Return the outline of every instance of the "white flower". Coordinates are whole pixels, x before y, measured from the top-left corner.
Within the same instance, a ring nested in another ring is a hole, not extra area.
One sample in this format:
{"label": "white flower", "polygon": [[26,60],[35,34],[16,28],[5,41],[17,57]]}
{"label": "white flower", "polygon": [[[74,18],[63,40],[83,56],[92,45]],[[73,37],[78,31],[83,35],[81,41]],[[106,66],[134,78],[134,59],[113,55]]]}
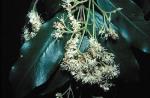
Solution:
{"label": "white flower", "polygon": [[63,38],[64,30],[65,32],[65,27],[63,23],[61,22],[54,22],[53,26],[56,30],[51,34],[51,36],[57,39],[59,38]]}
{"label": "white flower", "polygon": [[35,37],[37,34],[38,33],[31,32],[30,34],[31,38]]}
{"label": "white flower", "polygon": [[63,33],[58,31],[54,31],[51,35],[53,37],[57,39],[59,38],[63,38]]}
{"label": "white flower", "polygon": [[32,32],[30,32],[28,28],[24,27],[24,31],[22,32],[24,32],[23,36],[26,41],[27,41],[36,36],[36,33]]}
{"label": "white flower", "polygon": [[65,26],[60,22],[54,22],[54,23],[53,27],[57,29],[64,30],[65,28]]}

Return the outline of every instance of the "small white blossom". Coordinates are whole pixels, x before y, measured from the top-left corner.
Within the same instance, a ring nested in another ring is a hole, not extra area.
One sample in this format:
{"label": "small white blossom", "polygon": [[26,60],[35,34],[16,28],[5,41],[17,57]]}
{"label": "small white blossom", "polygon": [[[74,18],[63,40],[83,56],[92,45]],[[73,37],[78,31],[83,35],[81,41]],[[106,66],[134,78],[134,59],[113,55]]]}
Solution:
{"label": "small white blossom", "polygon": [[56,98],[63,98],[63,94],[61,93],[56,93],[55,97],[56,95]]}
{"label": "small white blossom", "polygon": [[53,28],[54,27],[56,29],[64,30],[65,28],[65,26],[60,22],[54,22]]}
{"label": "small white blossom", "polygon": [[59,38],[63,38],[64,30],[65,32],[65,27],[63,23],[62,22],[62,18],[61,20],[60,18],[61,22],[54,22],[53,26],[56,30],[51,34],[51,36],[57,39]]}
{"label": "small white blossom", "polygon": [[28,28],[24,27],[23,36],[26,41],[27,41],[36,36],[36,33],[32,32],[30,32]]}

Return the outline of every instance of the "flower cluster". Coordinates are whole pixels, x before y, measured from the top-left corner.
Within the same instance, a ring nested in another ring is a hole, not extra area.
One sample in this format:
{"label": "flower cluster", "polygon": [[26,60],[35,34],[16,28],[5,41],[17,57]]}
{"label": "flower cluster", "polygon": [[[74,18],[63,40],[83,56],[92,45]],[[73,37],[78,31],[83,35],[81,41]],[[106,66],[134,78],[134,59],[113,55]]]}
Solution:
{"label": "flower cluster", "polygon": [[51,34],[52,36],[53,37],[57,39],[60,38],[62,38],[65,31],[65,28],[63,20],[59,22],[54,22],[54,23],[53,27],[57,30],[53,31],[55,32]]}
{"label": "flower cluster", "polygon": [[70,4],[73,2],[75,3],[77,0],[63,0],[64,3],[63,6],[66,10],[67,11],[67,15],[69,19],[70,22],[69,22],[71,26],[71,29],[67,28],[64,21],[64,17],[61,17],[59,20],[59,22],[54,22],[54,23],[53,27],[57,30],[54,31],[54,33],[52,33],[52,36],[57,39],[58,38],[62,38],[64,33],[68,32],[72,33],[76,33],[80,31],[81,27],[81,22],[75,19],[74,15],[73,15],[71,10],[73,9],[71,9],[73,5]]}
{"label": "flower cluster", "polygon": [[111,27],[107,28],[103,27],[105,28],[101,28],[103,29],[99,31],[99,33],[101,36],[103,38],[107,40],[109,38],[113,38],[111,39],[115,40],[119,39],[119,37],[115,30]]}
{"label": "flower cluster", "polygon": [[119,72],[118,67],[115,63],[114,60],[114,55],[111,53],[107,52],[105,48],[100,45],[94,38],[90,38],[89,41],[89,47],[86,53],[80,53],[77,47],[77,45],[79,42],[80,35],[78,33],[74,38],[69,40],[67,43],[65,48],[66,50],[65,57],[64,55],[63,61],[61,64],[61,68],[70,72],[74,77],[77,81],[82,81],[82,83],[97,84],[105,90],[109,90],[109,86],[110,88],[112,85],[109,80],[110,80],[118,76]]}
{"label": "flower cluster", "polygon": [[25,40],[29,40],[37,35],[36,31],[37,32],[38,32],[43,22],[43,21],[38,14],[39,13],[34,10],[30,10],[32,11],[27,14],[27,15],[29,19],[29,23],[31,23],[32,28],[32,32],[30,31],[29,30],[27,27],[24,27],[24,32],[23,36]]}
{"label": "flower cluster", "polygon": [[67,27],[66,26],[65,21],[64,23],[64,19],[62,16],[59,20],[59,22],[54,22],[53,26],[55,29],[56,30],[52,33],[52,37],[53,37],[57,39],[58,38],[62,38],[64,33],[68,33],[66,32],[72,33],[76,33],[80,31],[81,26],[80,22],[75,19],[73,15],[69,14],[68,15],[70,22],[69,22],[71,26],[71,29]]}
{"label": "flower cluster", "polygon": [[23,33],[24,32],[23,36],[26,41],[27,41],[36,36],[36,33],[32,32],[31,33],[27,27],[24,27],[23,31],[24,29]]}
{"label": "flower cluster", "polygon": [[[71,29],[68,30],[72,32],[72,34],[71,38],[67,41],[65,48],[65,54],[63,59],[61,65],[62,70],[66,70],[70,72],[73,77],[74,77],[76,81],[82,81],[82,83],[97,84],[102,88],[105,90],[109,90],[109,86],[110,88],[113,84],[111,82],[112,79],[116,78],[119,74],[118,64],[117,66],[115,63],[114,58],[114,54],[108,52],[94,37],[90,37],[88,41],[89,41],[89,45],[87,50],[85,51],[87,52],[82,53],[79,48],[80,40],[81,42],[84,33],[83,32],[81,25],[82,24],[79,20],[75,19],[75,18],[72,12],[72,8],[76,5],[78,0],[62,0],[63,2],[63,6],[67,12],[67,16],[68,15],[71,28]],[[54,33],[52,33],[52,37],[53,36],[56,38],[62,38],[65,31],[66,33],[68,29],[67,26],[66,26],[63,18],[62,18],[58,20],[60,21],[58,22],[54,22],[54,23],[53,27],[56,29]],[[106,29],[105,26],[103,30],[105,32],[103,33],[100,32],[101,35],[104,35],[104,38],[113,37],[111,38],[116,39],[119,37],[118,36],[113,29],[109,28],[110,29]],[[85,0],[80,0],[83,1],[87,1]]]}
{"label": "flower cluster", "polygon": [[27,16],[29,17],[29,21],[32,25],[32,30],[35,32],[39,31],[40,28],[43,22],[43,21],[40,16],[39,16],[37,11],[33,10],[30,11],[32,12],[29,12]]}
{"label": "flower cluster", "polygon": [[[103,17],[104,18],[104,23],[98,34],[99,33],[103,39],[104,38],[106,41],[108,38],[112,38],[113,40],[116,40],[119,39],[119,37],[115,30],[113,27],[111,23],[111,14],[116,13],[117,11],[121,11],[122,10],[122,8],[116,8],[115,10],[113,10],[114,11],[108,12],[110,14],[110,16],[107,16],[105,13]],[[108,23],[110,23],[108,24]],[[107,26],[107,25],[109,25]],[[106,16],[107,16],[107,17]]]}
{"label": "flower cluster", "polygon": [[113,28],[110,28],[110,30],[109,28],[107,32],[109,32],[108,35],[108,37],[110,37],[115,40],[120,38],[119,37],[118,35]]}
{"label": "flower cluster", "polygon": [[[78,1],[80,0],[61,0],[65,3],[61,6],[63,6],[63,8],[65,8],[68,14],[68,15],[70,22],[71,25],[74,33],[79,31],[81,27],[81,22],[75,19],[74,15],[72,13],[72,8],[76,5],[77,7],[78,2],[84,1],[85,0]],[[74,4],[71,4],[72,3]]]}
{"label": "flower cluster", "polygon": [[81,22],[75,19],[73,15],[70,13],[68,15],[70,21],[71,21],[70,25],[71,24],[74,34],[75,33],[79,31],[81,27]]}

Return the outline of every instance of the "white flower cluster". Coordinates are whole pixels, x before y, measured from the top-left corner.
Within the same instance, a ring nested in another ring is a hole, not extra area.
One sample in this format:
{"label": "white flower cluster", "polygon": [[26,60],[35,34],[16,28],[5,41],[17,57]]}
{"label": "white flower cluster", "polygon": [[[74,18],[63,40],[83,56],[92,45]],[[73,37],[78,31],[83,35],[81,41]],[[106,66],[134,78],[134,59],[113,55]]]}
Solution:
{"label": "white flower cluster", "polygon": [[71,3],[75,4],[78,0],[62,0],[63,3],[62,6],[64,8],[68,11],[70,11],[71,10],[73,5]]}
{"label": "white flower cluster", "polygon": [[53,31],[55,32],[51,34],[51,36],[57,39],[60,38],[62,38],[65,31],[65,29],[64,22],[62,22],[63,20],[60,22],[54,22],[54,23],[53,27],[57,30]]}
{"label": "white flower cluster", "polygon": [[43,21],[40,16],[39,16],[37,11],[33,10],[30,11],[32,12],[29,12],[27,16],[29,17],[29,21],[32,25],[32,28],[34,32],[40,31],[39,30],[40,28],[43,22]]}
{"label": "white flower cluster", "polygon": [[26,41],[27,41],[36,36],[36,33],[32,32],[31,33],[27,27],[24,27],[23,31],[24,29],[23,33],[24,32],[23,36]]}
{"label": "white flower cluster", "polygon": [[[115,12],[120,11],[123,9],[121,8],[116,8],[116,9],[108,13],[110,13],[110,16],[106,18],[104,18],[104,24],[99,32],[99,33],[101,36],[103,38],[107,40],[109,38],[111,38],[115,40],[119,39],[119,37],[115,30],[110,23],[108,28],[107,26],[108,24],[106,22],[107,20],[109,24],[111,21],[111,14],[113,13],[117,13]],[[104,15],[103,17],[105,17]]]}
{"label": "white flower cluster", "polygon": [[81,25],[80,21],[76,20],[72,14],[70,13],[68,13],[69,20],[72,22],[70,23],[72,27],[74,33],[78,32],[80,30],[81,26]]}
{"label": "white flower cluster", "polygon": [[68,28],[65,26],[64,17],[61,17],[59,20],[59,22],[54,22],[54,23],[53,27],[57,30],[54,31],[54,33],[52,33],[52,36],[57,39],[58,38],[62,38],[64,33],[67,32],[71,32],[70,31],[73,33],[76,33],[80,31],[81,25],[80,21],[76,20],[74,16],[75,15],[72,15],[71,9],[72,7],[71,2],[75,2],[79,0],[63,0],[64,4],[63,6],[66,10],[68,15],[67,16],[69,17],[70,23],[72,30],[70,30],[68,31]]}
{"label": "white flower cluster", "polygon": [[118,67],[115,63],[114,60],[114,56],[113,54],[106,51],[106,49],[99,44],[95,39],[91,38],[89,40],[89,47],[86,53],[80,53],[77,47],[77,45],[79,42],[80,34],[76,34],[74,38],[69,40],[66,45],[65,49],[66,49],[65,55],[61,64],[61,68],[70,72],[74,77],[77,81],[82,81],[82,83],[97,84],[105,90],[109,90],[109,87],[113,86],[111,85],[113,84],[109,81],[112,79],[118,76],[119,72]]}
{"label": "white flower cluster", "polygon": [[36,31],[37,32],[38,32],[43,22],[43,21],[38,14],[39,13],[34,10],[30,10],[32,11],[27,14],[27,15],[29,19],[30,24],[31,22],[32,27],[32,31],[31,33],[27,27],[24,27],[24,32],[23,37],[26,39],[24,40],[29,40],[37,35]]}
{"label": "white flower cluster", "polygon": [[[78,81],[82,81],[82,83],[97,84],[102,88],[105,90],[109,90],[109,86],[110,88],[113,84],[111,82],[112,79],[116,78],[119,74],[118,64],[117,66],[115,63],[114,58],[114,54],[108,52],[95,38],[91,37],[89,39],[89,46],[86,52],[82,53],[80,51],[78,48],[78,46],[80,43],[82,37],[81,22],[76,19],[72,13],[72,9],[75,4],[76,6],[76,4],[78,0],[62,0],[63,2],[63,6],[66,10],[68,15],[71,27],[72,35],[70,39],[70,40],[67,41],[65,48],[66,51],[62,62],[61,64],[61,68],[70,72],[74,78]],[[62,18],[58,20],[60,21],[58,22],[54,22],[54,23],[53,27],[56,29],[54,33],[52,33],[52,37],[53,36],[56,38],[61,38],[63,37],[63,33],[67,31],[68,29],[66,26],[63,18]],[[111,29],[106,30],[106,28],[104,28],[105,32],[103,33],[100,32],[101,35],[104,34],[104,37],[107,38],[111,36],[113,39],[117,39],[119,37],[118,36],[113,29],[109,28]],[[83,1],[87,1],[85,0],[80,0]],[[109,31],[107,34],[106,31]]]}
{"label": "white flower cluster", "polygon": [[101,36],[103,38],[107,40],[109,38],[111,38],[115,40],[119,39],[119,37],[115,30],[111,27],[107,28],[103,27],[102,30],[99,31],[99,33]]}

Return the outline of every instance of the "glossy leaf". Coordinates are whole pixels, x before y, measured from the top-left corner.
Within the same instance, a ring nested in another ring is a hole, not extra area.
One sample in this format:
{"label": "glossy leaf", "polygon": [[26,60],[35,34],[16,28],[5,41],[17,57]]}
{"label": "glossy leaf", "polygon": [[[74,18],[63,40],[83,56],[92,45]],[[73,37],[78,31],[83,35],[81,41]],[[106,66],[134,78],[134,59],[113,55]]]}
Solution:
{"label": "glossy leaf", "polygon": [[[115,16],[112,20],[115,25],[119,28],[121,34],[130,45],[132,45],[137,48],[141,49],[143,52],[150,53],[150,29],[148,29],[150,25],[150,22],[144,20],[144,16],[141,10],[133,1],[129,0],[105,0],[106,5],[108,4],[106,3],[112,4],[110,5],[116,8],[121,7],[119,8],[123,8],[123,10],[117,13],[116,18]],[[104,1],[102,0],[98,0],[96,1],[100,3],[98,3],[101,8],[100,2],[101,3],[100,1]],[[104,7],[109,7],[107,6],[106,6]]]}
{"label": "glossy leaf", "polygon": [[119,35],[119,39],[115,42],[109,41],[107,41],[104,45],[107,47],[108,51],[112,52],[115,56],[115,61],[117,65],[118,63],[120,70],[120,79],[124,82],[138,82],[139,80],[139,65],[135,57],[130,48],[122,36]]}
{"label": "glossy leaf", "polygon": [[139,5],[143,12],[145,16],[145,19],[148,20],[150,19],[148,15],[150,11],[150,7],[149,4],[150,6],[150,1],[148,0],[132,0],[138,4],[136,5]]}
{"label": "glossy leaf", "polygon": [[18,60],[12,68],[10,74],[10,79],[16,94],[17,98],[23,97],[25,95],[30,91],[36,87],[40,86],[41,85],[47,81],[55,71],[57,69],[58,65],[63,57],[64,53],[64,45],[66,41],[67,38],[57,40],[51,37],[51,33],[53,32],[53,22],[62,14],[58,13],[53,19],[49,21],[44,24],[43,25],[35,38],[31,39],[31,40],[24,43],[21,49],[21,53],[22,57],[18,59]]}
{"label": "glossy leaf", "polygon": [[112,6],[111,2],[108,2],[111,0],[97,0],[98,5],[100,5],[101,9],[107,12],[111,12],[112,11],[116,9],[114,8],[116,7]]}
{"label": "glossy leaf", "polygon": [[[81,44],[80,49],[81,52],[85,52],[88,48],[89,44],[88,37],[86,36],[84,36]],[[80,40],[81,42],[81,39]]]}
{"label": "glossy leaf", "polygon": [[45,90],[41,92],[41,95],[52,94],[57,90],[67,83],[69,82],[70,78],[69,74],[64,72],[60,69],[58,69],[55,74],[51,77],[47,84],[48,84]]}

